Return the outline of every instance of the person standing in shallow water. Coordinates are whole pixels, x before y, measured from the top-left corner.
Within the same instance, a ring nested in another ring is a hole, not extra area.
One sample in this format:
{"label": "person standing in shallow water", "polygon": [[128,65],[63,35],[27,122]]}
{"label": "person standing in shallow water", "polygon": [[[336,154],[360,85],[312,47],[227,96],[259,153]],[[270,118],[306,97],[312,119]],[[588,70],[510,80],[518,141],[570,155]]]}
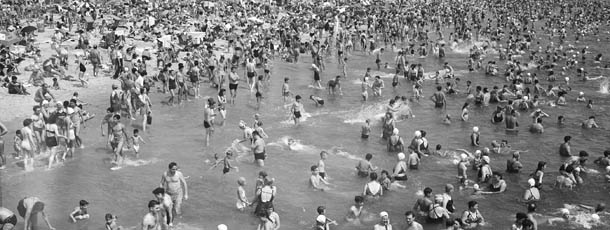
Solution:
{"label": "person standing in shallow water", "polygon": [[164,188],[167,194],[171,195],[173,206],[173,210],[172,217],[170,224],[172,223],[176,216],[182,216],[181,207],[183,200],[188,200],[188,187],[184,177],[182,173],[178,170],[178,166],[176,162],[171,162],[168,167],[170,169],[164,173],[161,180],[160,187]]}
{"label": "person standing in shallow water", "polygon": [[253,150],[255,160],[259,167],[264,167],[264,161],[266,158],[265,142],[262,137],[258,132],[259,131],[254,131],[252,134],[254,141],[252,145],[252,152]]}

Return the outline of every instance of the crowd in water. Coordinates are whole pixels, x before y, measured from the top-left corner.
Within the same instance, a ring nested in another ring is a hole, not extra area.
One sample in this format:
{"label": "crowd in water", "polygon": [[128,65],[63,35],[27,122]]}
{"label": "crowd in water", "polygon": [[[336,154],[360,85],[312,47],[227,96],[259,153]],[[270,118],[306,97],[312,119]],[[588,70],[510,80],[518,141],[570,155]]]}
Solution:
{"label": "crowd in water", "polygon": [[[543,120],[551,115],[542,110],[549,107],[581,107],[585,115],[596,103],[587,97],[588,92],[572,93],[572,81],[600,81],[608,90],[608,77],[589,74],[595,70],[609,67],[602,55],[582,41],[597,37],[597,42],[608,42],[609,6],[608,1],[482,1],[344,1],[327,2],[312,1],[280,1],[268,3],[241,1],[200,2],[196,1],[133,1],[118,5],[76,1],[67,5],[50,5],[28,1],[11,3],[10,9],[34,17],[45,16],[45,23],[56,28],[52,47],[58,53],[42,62],[41,52],[29,47],[35,64],[28,69],[33,72],[29,83],[41,85],[34,95],[34,114],[23,121],[23,128],[14,132],[14,148],[25,170],[34,170],[34,159],[47,158],[49,169],[84,147],[80,133],[86,121],[95,116],[85,111],[77,93],[69,100],[63,101],[53,95],[52,90],[60,88],[60,81],[75,80],[88,87],[84,74],[90,66],[94,77],[111,77],[122,82],[112,86],[107,114],[102,118],[101,131],[115,155],[112,171],[124,166],[124,149],[134,149],[137,158],[143,140],[137,128],[129,134],[121,119],[141,120],[141,131],[152,125],[153,104],[148,95],[156,87],[160,93],[170,93],[167,105],[181,104],[211,92],[218,96],[204,97],[203,123],[205,130],[205,145],[214,145],[214,126],[224,120],[239,91],[255,93],[257,111],[265,97],[283,97],[296,127],[306,115],[299,89],[290,88],[290,77],[273,77],[272,62],[304,62],[300,55],[311,54],[312,87],[328,90],[329,97],[343,94],[343,79],[361,78],[361,95],[363,102],[388,94],[384,79],[371,74],[373,69],[393,71],[391,87],[404,95],[390,100],[382,118],[372,117],[362,126],[361,139],[373,138],[371,123],[379,118],[383,130],[381,138],[387,141],[387,151],[396,153],[396,165],[391,171],[381,170],[372,163],[373,155],[368,153],[356,166],[358,176],[369,178],[362,192],[356,195],[346,220],[358,224],[364,217],[363,208],[367,202],[408,186],[409,170],[418,170],[422,158],[432,155],[456,158],[457,181],[447,181],[444,191],[434,194],[432,188],[425,188],[414,206],[405,213],[392,213],[393,218],[403,217],[401,226],[408,230],[432,229],[485,229],[485,210],[478,210],[478,200],[454,201],[451,195],[454,190],[472,190],[475,195],[503,194],[509,186],[501,172],[529,175],[528,186],[519,199],[527,208],[517,211],[512,229],[530,230],[574,221],[574,213],[585,213],[591,226],[601,225],[608,216],[604,204],[566,206],[557,217],[541,216],[535,213],[543,194],[540,189],[572,189],[586,183],[582,175],[599,166],[605,170],[605,177],[610,183],[610,149],[589,164],[587,159],[599,154],[570,148],[571,136],[565,135],[555,160],[564,161],[555,180],[544,177],[547,163],[541,160],[536,168],[523,168],[520,154],[529,150],[513,150],[507,141],[493,141],[490,147],[481,143],[479,127],[473,127],[469,137],[471,145],[479,150],[472,152],[465,150],[447,151],[440,145],[430,146],[424,130],[416,131],[410,142],[405,141],[396,126],[397,120],[416,119],[409,103],[433,103],[436,109],[445,110],[448,98],[458,94],[466,94],[459,120],[468,121],[470,111],[493,104],[497,109],[490,115],[492,123],[505,126],[507,133],[516,133],[525,129],[534,133],[544,133]],[[254,214],[260,217],[259,230],[275,230],[280,228],[280,213],[275,212],[273,203],[278,189],[264,170],[266,156],[266,134],[260,117],[256,116],[253,123],[240,122],[244,145],[249,146],[255,161],[262,169],[256,182],[254,200],[248,198],[245,178],[238,178],[237,206],[241,211],[255,205]],[[163,174],[160,187],[152,189],[155,199],[148,203],[149,212],[143,216],[142,229],[170,229],[181,214],[181,204],[188,199],[188,186],[176,163],[172,162]],[[467,72],[481,71],[490,77],[505,79],[505,85],[473,85],[469,78],[457,76],[453,66],[465,64],[443,61],[450,50],[465,46],[468,50]],[[38,214],[42,215],[50,229],[54,229],[44,213],[44,201],[36,197],[20,199],[17,210],[24,222],[24,229],[36,229]],[[333,183],[326,177],[325,160],[329,153],[322,151],[319,162],[311,167],[310,188],[324,192]],[[78,79],[67,76],[70,56],[62,44],[73,30],[78,30],[80,55],[76,57]],[[362,76],[349,76],[348,70],[360,68],[350,64],[350,57],[356,53],[369,55],[375,64]],[[10,93],[26,94],[24,84],[8,66],[2,65],[2,76]],[[82,200],[69,217],[82,229],[87,229],[89,202]],[[340,222],[326,215],[325,206],[318,206],[313,229],[328,230]],[[212,168],[221,166],[224,173],[239,169],[231,163],[237,154],[233,149],[209,163]],[[14,229],[19,220],[9,207],[0,207],[0,225],[2,230]],[[126,42],[126,37],[149,41],[156,36],[172,38],[155,40],[156,53],[148,49],[137,51]],[[322,83],[323,73],[329,61],[325,58],[335,58],[343,73]],[[413,56],[436,59],[443,64],[427,75],[422,64],[411,61]],[[0,167],[6,167],[5,137],[10,130],[0,124]],[[389,212],[380,213],[374,229],[392,230]],[[510,154],[506,169],[491,168],[490,162],[502,154]],[[596,123],[595,116],[585,116],[581,124],[583,129],[605,129]],[[89,39],[105,34],[108,56],[102,55],[100,44],[92,44]],[[105,217],[107,230],[121,229],[114,214],[108,213]],[[24,27],[18,20],[2,20],[7,30],[14,31]],[[281,95],[267,92],[271,80],[283,83]],[[110,24],[109,14],[128,23],[118,26]],[[324,99],[314,95],[307,97],[318,106],[324,106]],[[435,83],[436,92],[426,96],[422,88]],[[517,118],[523,115],[531,117],[531,124],[519,124]],[[394,60],[382,60],[384,52],[396,53]],[[467,203],[467,210],[456,210],[454,202]],[[448,124],[458,121],[447,114],[442,122]],[[3,52],[2,59],[8,61],[14,59],[9,52]],[[102,22],[90,28],[88,18]],[[186,21],[190,22],[188,31],[178,28]],[[564,126],[565,118],[557,115],[557,123]],[[188,51],[184,58],[178,59],[178,52]],[[105,72],[99,72],[105,63],[111,63]],[[292,223],[283,223],[283,228],[292,229]],[[218,230],[229,229],[226,225],[220,224]],[[53,79],[52,85],[45,83],[45,78]],[[246,87],[238,87],[245,80]]]}

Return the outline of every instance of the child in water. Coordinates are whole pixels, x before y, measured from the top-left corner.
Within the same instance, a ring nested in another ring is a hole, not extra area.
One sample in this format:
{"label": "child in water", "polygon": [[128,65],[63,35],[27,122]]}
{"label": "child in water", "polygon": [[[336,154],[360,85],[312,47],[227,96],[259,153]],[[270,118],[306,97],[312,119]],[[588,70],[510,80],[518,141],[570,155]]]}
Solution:
{"label": "child in water", "polygon": [[362,126],[361,137],[363,139],[368,139],[369,136],[371,132],[370,121],[370,119],[366,119],[365,122],[366,123]]}
{"label": "child in water", "polygon": [[132,141],[132,147],[135,153],[136,158],[140,157],[139,156],[140,142],[145,143],[146,143],[143,139],[139,134],[139,130],[138,129],[134,129],[133,132],[133,136],[131,137]]}
{"label": "child in water", "polygon": [[246,181],[244,177],[240,177],[237,182],[238,183],[237,196],[237,201],[236,206],[239,211],[244,211],[245,208],[252,205],[252,203],[248,201],[244,187],[246,185]]}
{"label": "child in water", "polygon": [[105,226],[105,230],[121,230],[122,228],[120,225],[119,227],[116,221],[117,221],[117,217],[111,214],[112,213],[107,213],[105,216],[105,222],[106,220]]}
{"label": "child in water", "polygon": [[77,221],[85,221],[89,219],[90,218],[90,214],[89,216],[87,209],[89,203],[85,200],[80,200],[79,205],[73,212],[71,212],[69,216],[73,223],[77,223]]}
{"label": "child in water", "polygon": [[14,144],[13,146],[16,153],[16,159],[20,159],[22,156],[21,144],[22,140],[21,130],[16,130],[15,136],[14,139]]}
{"label": "child in water", "polygon": [[348,221],[356,223],[359,223],[360,217],[363,211],[364,197],[360,196],[355,196],[354,201],[355,202],[353,206],[351,206],[347,214],[346,219]]}
{"label": "child in water", "polygon": [[215,156],[216,161],[212,167],[211,166],[210,170],[216,167],[221,163],[223,163],[223,174],[224,174],[228,173],[231,169],[235,169],[238,173],[239,171],[238,167],[234,166],[231,165],[230,162],[233,155],[232,151],[231,150],[227,150],[225,153],[225,157],[224,158],[219,160],[217,153]]}
{"label": "child in water", "polygon": [[321,98],[317,96],[311,95],[310,94],[310,99],[314,102],[316,106],[323,106],[324,104],[324,99]]}

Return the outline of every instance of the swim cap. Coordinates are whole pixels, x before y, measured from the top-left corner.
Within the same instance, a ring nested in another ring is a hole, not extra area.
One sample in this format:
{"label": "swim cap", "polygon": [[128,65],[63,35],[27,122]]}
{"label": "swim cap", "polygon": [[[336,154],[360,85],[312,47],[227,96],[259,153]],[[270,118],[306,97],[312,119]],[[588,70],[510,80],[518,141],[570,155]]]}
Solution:
{"label": "swim cap", "polygon": [[440,194],[436,194],[434,198],[434,201],[438,203],[441,203],[443,200],[443,196]]}
{"label": "swim cap", "polygon": [[482,158],[482,162],[483,161],[489,164],[490,163],[490,159],[489,156],[483,156]]}
{"label": "swim cap", "polygon": [[398,159],[400,160],[404,160],[405,158],[405,154],[401,152],[397,154]]}
{"label": "swim cap", "polygon": [[383,211],[381,212],[380,212],[379,216],[381,217],[385,217],[383,216],[388,217],[389,216],[387,212]]}
{"label": "swim cap", "polygon": [[225,224],[221,224],[217,226],[217,230],[228,230],[228,228]]}
{"label": "swim cap", "polygon": [[475,153],[475,155],[481,155],[482,151],[481,153],[481,150],[476,150]]}
{"label": "swim cap", "polygon": [[584,95],[584,92],[579,92],[579,95]]}
{"label": "swim cap", "polygon": [[535,183],[535,179],[531,178],[529,179],[528,180],[528,184],[531,186],[535,186],[536,182]]}
{"label": "swim cap", "polygon": [[520,154],[518,151],[514,151],[516,152],[513,152],[513,157],[517,157],[521,155]]}
{"label": "swim cap", "polygon": [[416,137],[421,137],[421,132],[419,131],[415,131],[414,134]]}
{"label": "swim cap", "polygon": [[610,173],[610,166],[608,166],[605,168],[607,173]]}
{"label": "swim cap", "polygon": [[394,128],[392,134],[394,135],[398,135],[399,134],[399,130],[396,128]]}
{"label": "swim cap", "polygon": [[477,184],[474,184],[473,187],[474,190],[479,190],[480,188],[481,187]]}
{"label": "swim cap", "polygon": [[523,100],[529,100],[529,97],[527,96],[523,96]]}
{"label": "swim cap", "polygon": [[595,213],[591,215],[591,217],[593,221],[599,221],[600,219],[599,215]]}
{"label": "swim cap", "polygon": [[560,213],[563,215],[569,215],[570,213],[570,211],[566,208],[562,208],[561,210],[560,208]]}
{"label": "swim cap", "polygon": [[479,130],[479,128],[475,126],[474,128],[473,126],[473,132],[478,132]]}
{"label": "swim cap", "polygon": [[466,160],[468,158],[467,154],[463,153],[461,155],[460,153],[460,157],[462,160]]}

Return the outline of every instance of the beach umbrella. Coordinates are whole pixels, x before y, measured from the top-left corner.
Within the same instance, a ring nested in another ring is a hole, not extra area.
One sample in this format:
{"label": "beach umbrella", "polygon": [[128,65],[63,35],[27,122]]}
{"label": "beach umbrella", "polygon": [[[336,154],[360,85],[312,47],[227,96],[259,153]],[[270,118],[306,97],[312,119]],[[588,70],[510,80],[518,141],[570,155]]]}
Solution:
{"label": "beach umbrella", "polygon": [[37,27],[33,26],[28,26],[24,27],[21,31],[21,33],[30,33],[37,30]]}

